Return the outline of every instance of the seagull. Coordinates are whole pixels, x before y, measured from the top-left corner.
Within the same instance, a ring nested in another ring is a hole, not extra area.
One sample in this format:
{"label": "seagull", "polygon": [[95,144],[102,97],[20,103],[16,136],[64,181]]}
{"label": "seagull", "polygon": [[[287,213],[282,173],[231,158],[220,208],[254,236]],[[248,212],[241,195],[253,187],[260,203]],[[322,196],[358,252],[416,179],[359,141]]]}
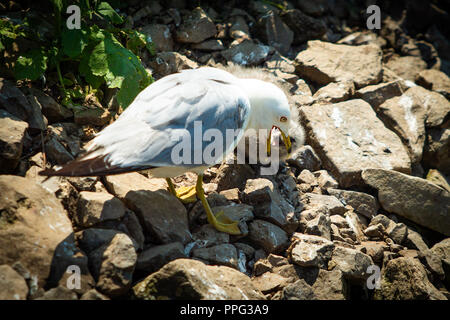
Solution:
{"label": "seagull", "polygon": [[[200,198],[207,216],[208,222],[220,231],[235,235],[241,234],[237,221],[233,221],[221,212],[214,215],[205,197],[202,185],[204,171],[209,167],[222,162],[236,147],[248,128],[258,130],[263,129],[269,132],[267,139],[267,154],[270,155],[271,133],[276,127],[279,131],[289,154],[291,147],[291,142],[288,134],[291,112],[286,94],[275,84],[257,79],[241,79],[224,70],[210,67],[195,68],[168,75],[156,81],[143,90],[117,119],[98,133],[86,146],[86,153],[64,165],[41,171],[40,176],[103,176],[143,170],[153,177],[165,178],[170,192],[185,202],[196,201],[196,197]],[[211,129],[225,137],[228,130],[235,130],[232,139],[223,139],[222,151],[214,152],[209,162],[202,158],[192,161],[196,156],[203,153],[208,144],[208,140],[197,143],[193,140],[199,123],[203,132]],[[195,172],[198,176],[196,185],[176,189],[171,179],[187,172]],[[182,137],[190,137],[184,145],[183,154],[189,161],[180,162],[174,158],[174,149],[179,148]],[[193,154],[185,155],[185,150]]]}

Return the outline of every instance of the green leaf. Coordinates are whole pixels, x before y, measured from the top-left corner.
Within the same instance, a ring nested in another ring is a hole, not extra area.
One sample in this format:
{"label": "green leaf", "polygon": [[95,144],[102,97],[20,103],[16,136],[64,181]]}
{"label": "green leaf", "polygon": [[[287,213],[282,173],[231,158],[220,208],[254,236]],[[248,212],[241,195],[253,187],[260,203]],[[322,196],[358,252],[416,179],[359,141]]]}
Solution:
{"label": "green leaf", "polygon": [[118,99],[124,108],[129,105],[139,91],[146,87],[152,81],[151,77],[143,67],[138,57],[129,50],[125,48],[117,41],[113,35],[106,33],[104,40],[97,44],[90,55],[89,62],[90,71],[93,75],[103,77],[106,81],[108,88],[120,88]]}
{"label": "green leaf", "polygon": [[62,49],[63,53],[67,55],[68,57],[73,58],[78,57],[86,46],[87,44],[87,38],[86,34],[83,30],[77,29],[69,30],[65,29],[62,34]]}
{"label": "green leaf", "polygon": [[98,7],[97,10],[99,13],[107,19],[114,24],[119,24],[123,23],[123,20],[121,16],[106,2],[101,2]]}
{"label": "green leaf", "polygon": [[0,39],[0,50],[4,50],[5,48],[2,42],[1,41]]}
{"label": "green leaf", "polygon": [[17,60],[14,67],[14,75],[17,80],[28,79],[35,80],[42,76],[47,68],[47,57],[42,50],[38,49],[33,49],[20,56]]}

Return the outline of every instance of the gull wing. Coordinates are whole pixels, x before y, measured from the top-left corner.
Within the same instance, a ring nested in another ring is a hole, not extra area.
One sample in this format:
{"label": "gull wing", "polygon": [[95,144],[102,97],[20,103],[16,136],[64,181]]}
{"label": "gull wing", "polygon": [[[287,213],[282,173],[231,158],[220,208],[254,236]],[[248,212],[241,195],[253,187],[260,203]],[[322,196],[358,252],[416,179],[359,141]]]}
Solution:
{"label": "gull wing", "polygon": [[[239,85],[239,80],[225,71],[213,68],[200,68],[166,76],[152,84],[140,93],[133,102],[116,121],[101,131],[91,142],[85,155],[63,166],[41,172],[42,175],[86,176],[116,174],[125,172],[145,170],[156,167],[168,167],[175,166],[192,167],[212,165],[210,162],[206,163],[202,156],[200,163],[194,163],[194,154],[201,154],[210,142],[201,140],[194,144],[196,120],[201,122],[203,132],[209,129],[216,129],[214,133],[220,133],[223,139],[221,143],[224,153],[213,154],[213,163],[219,163],[227,153],[232,151],[242,136],[248,123],[250,108],[249,100]],[[172,153],[183,137],[190,140],[190,155],[188,163],[179,164],[173,161]],[[226,141],[226,129],[234,129],[238,135],[231,141]]]}

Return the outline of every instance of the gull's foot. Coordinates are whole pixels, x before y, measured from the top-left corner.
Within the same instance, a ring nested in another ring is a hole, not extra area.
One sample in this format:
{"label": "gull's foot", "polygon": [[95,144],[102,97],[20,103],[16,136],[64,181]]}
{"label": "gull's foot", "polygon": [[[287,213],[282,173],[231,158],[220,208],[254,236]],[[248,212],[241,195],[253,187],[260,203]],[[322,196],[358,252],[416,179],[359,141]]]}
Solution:
{"label": "gull's foot", "polygon": [[176,193],[175,195],[184,203],[192,203],[197,201],[196,192],[196,187],[194,186],[184,186],[177,189],[176,188]]}
{"label": "gull's foot", "polygon": [[207,217],[210,224],[214,226],[217,230],[223,232],[233,235],[241,235],[242,233],[238,225],[238,221],[235,221],[229,218],[225,215],[223,211],[221,211],[216,214],[215,215],[211,213],[211,215],[207,213]]}

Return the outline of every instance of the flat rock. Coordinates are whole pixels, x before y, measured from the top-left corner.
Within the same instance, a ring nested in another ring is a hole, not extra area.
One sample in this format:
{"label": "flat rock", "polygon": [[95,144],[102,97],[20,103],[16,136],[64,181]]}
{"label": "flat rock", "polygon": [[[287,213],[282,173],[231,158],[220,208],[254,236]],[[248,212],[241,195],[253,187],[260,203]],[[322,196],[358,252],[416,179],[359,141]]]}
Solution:
{"label": "flat rock", "polygon": [[378,83],[382,77],[382,65],[381,58],[382,54],[381,50],[378,46],[374,45],[348,46],[350,45],[335,44],[316,40],[312,41],[308,41],[307,49],[299,53],[295,60],[297,64],[297,71],[300,75],[320,84],[325,85],[331,82],[348,81],[354,81],[356,88]]}
{"label": "flat rock", "polygon": [[386,128],[383,123],[379,120],[370,105],[362,100],[358,99],[335,104],[316,106],[305,106],[300,109],[302,123],[306,130],[307,143],[311,145],[323,161],[323,165],[332,175],[338,179],[340,185],[345,188],[352,185],[361,184],[360,173],[366,168],[376,168],[391,169],[409,173],[411,164],[408,154],[399,137],[394,133]]}
{"label": "flat rock", "polygon": [[138,215],[143,224],[144,229],[149,233],[150,237],[159,243],[183,242],[184,244],[190,241],[192,237],[188,225],[187,211],[183,205],[175,196],[164,190],[151,191],[141,190],[128,192],[125,196],[125,201],[130,208]]}
{"label": "flat rock", "polygon": [[144,280],[135,285],[133,289],[135,296],[139,299],[147,300],[164,299],[182,299],[233,300],[243,300],[264,299],[264,295],[253,285],[249,277],[234,269],[224,266],[208,266],[199,261],[188,259],[178,259],[169,263],[157,272],[150,275]]}
{"label": "flat rock", "polygon": [[448,236],[450,235],[450,193],[424,179],[403,174],[395,171],[379,169],[367,169],[362,172],[362,177],[365,183],[378,190],[378,198],[380,203],[384,210],[400,215],[418,224]]}

